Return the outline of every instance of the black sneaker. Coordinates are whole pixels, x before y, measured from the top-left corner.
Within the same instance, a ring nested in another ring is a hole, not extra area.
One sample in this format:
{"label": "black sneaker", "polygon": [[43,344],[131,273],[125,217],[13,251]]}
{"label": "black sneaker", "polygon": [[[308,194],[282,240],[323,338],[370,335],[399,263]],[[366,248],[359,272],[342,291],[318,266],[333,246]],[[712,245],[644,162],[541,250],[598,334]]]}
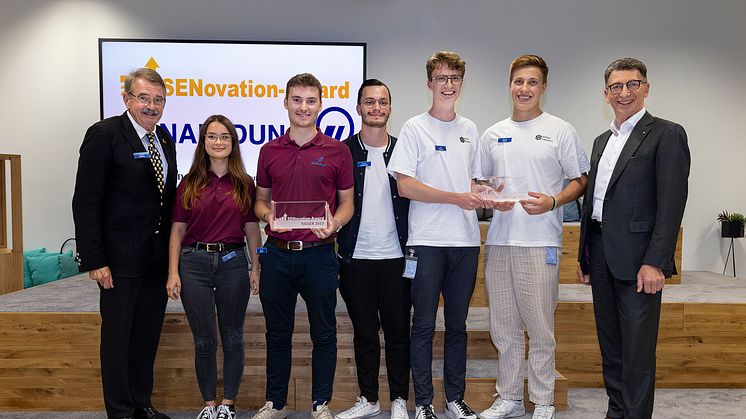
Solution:
{"label": "black sneaker", "polygon": [[431,404],[429,405],[416,405],[416,412],[415,419],[438,419],[434,412],[434,408]]}
{"label": "black sneaker", "polygon": [[217,409],[215,419],[235,419],[236,415],[235,408],[233,405],[229,405],[221,404]]}
{"label": "black sneaker", "polygon": [[458,399],[447,403],[446,406],[445,413],[448,418],[453,419],[477,419],[476,413],[465,403],[463,399]]}

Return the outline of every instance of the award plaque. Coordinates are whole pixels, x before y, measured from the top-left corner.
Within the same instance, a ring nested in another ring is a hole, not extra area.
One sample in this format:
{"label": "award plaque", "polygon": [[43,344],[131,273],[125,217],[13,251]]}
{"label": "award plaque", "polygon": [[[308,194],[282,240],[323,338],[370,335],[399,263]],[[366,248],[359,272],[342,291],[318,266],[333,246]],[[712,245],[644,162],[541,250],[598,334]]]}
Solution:
{"label": "award plaque", "polygon": [[479,181],[480,184],[490,187],[483,190],[478,193],[483,200],[487,200],[501,202],[518,202],[518,201],[531,198],[528,194],[528,181],[526,177],[514,177],[493,177]]}
{"label": "award plaque", "polygon": [[322,228],[327,227],[326,208],[326,201],[273,201],[273,211],[272,215],[274,220],[273,224],[274,228],[289,229],[299,229]]}

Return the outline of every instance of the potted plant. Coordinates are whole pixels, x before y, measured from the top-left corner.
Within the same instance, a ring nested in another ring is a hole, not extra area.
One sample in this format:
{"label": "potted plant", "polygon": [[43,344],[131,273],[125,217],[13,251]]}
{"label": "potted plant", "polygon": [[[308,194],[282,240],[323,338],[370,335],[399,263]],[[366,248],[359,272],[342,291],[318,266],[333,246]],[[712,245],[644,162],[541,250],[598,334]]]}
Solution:
{"label": "potted plant", "polygon": [[723,211],[717,215],[717,220],[721,222],[721,237],[726,238],[740,238],[744,237],[744,223],[746,220],[743,214],[739,213],[730,213],[727,211]]}

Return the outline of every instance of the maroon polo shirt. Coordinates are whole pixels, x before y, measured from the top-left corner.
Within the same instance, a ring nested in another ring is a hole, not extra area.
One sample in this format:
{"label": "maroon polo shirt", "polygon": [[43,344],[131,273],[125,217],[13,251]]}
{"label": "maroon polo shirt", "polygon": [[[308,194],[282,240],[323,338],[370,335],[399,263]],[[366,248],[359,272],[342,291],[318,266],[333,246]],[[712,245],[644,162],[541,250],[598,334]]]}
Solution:
{"label": "maroon polo shirt", "polygon": [[[284,135],[264,145],[259,152],[256,182],[258,187],[271,188],[272,201],[328,201],[332,215],[336,212],[337,202],[337,190],[351,189],[354,184],[352,171],[353,165],[349,148],[341,142],[325,135],[319,131],[313,139],[302,146],[298,146],[289,136],[289,129]],[[308,229],[299,229],[284,233],[271,232],[268,225],[265,230],[268,235],[283,240],[319,241],[319,238]]]}
{"label": "maroon polo shirt", "polygon": [[[182,199],[186,183],[182,182],[178,185],[172,218],[174,222],[182,222],[188,225],[181,246],[193,244],[197,242],[210,243],[243,243],[245,238],[244,225],[248,222],[258,222],[253,210],[253,204],[244,215],[239,210],[231,194],[233,186],[232,178],[227,174],[220,178],[212,172],[208,170],[208,182],[202,192],[200,197],[188,211],[182,207]],[[248,187],[252,205],[255,198],[255,188],[252,179]]]}

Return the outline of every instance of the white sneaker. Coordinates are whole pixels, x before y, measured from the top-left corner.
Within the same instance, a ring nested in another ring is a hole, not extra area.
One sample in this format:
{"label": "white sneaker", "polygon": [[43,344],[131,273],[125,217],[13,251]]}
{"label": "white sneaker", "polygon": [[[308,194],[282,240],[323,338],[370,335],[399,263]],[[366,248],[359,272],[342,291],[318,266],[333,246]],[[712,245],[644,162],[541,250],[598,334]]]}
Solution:
{"label": "white sneaker", "polygon": [[499,395],[492,406],[479,414],[480,419],[502,419],[525,416],[525,408],[523,402],[520,400],[510,400],[502,399]]}
{"label": "white sneaker", "polygon": [[335,419],[357,419],[370,417],[378,415],[381,413],[380,405],[378,401],[371,404],[365,396],[360,396],[352,407],[335,415]]}
{"label": "white sneaker", "polygon": [[216,406],[205,406],[195,419],[215,419],[216,411]]}
{"label": "white sneaker", "polygon": [[313,418],[316,419],[333,419],[333,417],[326,403],[322,403],[324,404],[317,405],[315,411],[314,409],[311,413]]}
{"label": "white sneaker", "polygon": [[434,414],[434,409],[433,405],[416,405],[416,414],[415,419],[438,419],[435,413]]}
{"label": "white sneaker", "polygon": [[259,409],[252,419],[283,419],[287,417],[288,413],[287,406],[285,406],[280,410],[274,409],[272,401],[267,401],[263,407]]}
{"label": "white sneaker", "polygon": [[550,405],[536,405],[533,414],[532,419],[555,419],[555,407]]}
{"label": "white sneaker", "polygon": [[446,416],[452,419],[477,419],[476,413],[465,403],[463,399],[458,399],[453,401],[446,404],[445,412],[444,412]]}
{"label": "white sneaker", "polygon": [[407,407],[407,402],[400,397],[392,402],[391,406],[391,410],[390,419],[409,419]]}

